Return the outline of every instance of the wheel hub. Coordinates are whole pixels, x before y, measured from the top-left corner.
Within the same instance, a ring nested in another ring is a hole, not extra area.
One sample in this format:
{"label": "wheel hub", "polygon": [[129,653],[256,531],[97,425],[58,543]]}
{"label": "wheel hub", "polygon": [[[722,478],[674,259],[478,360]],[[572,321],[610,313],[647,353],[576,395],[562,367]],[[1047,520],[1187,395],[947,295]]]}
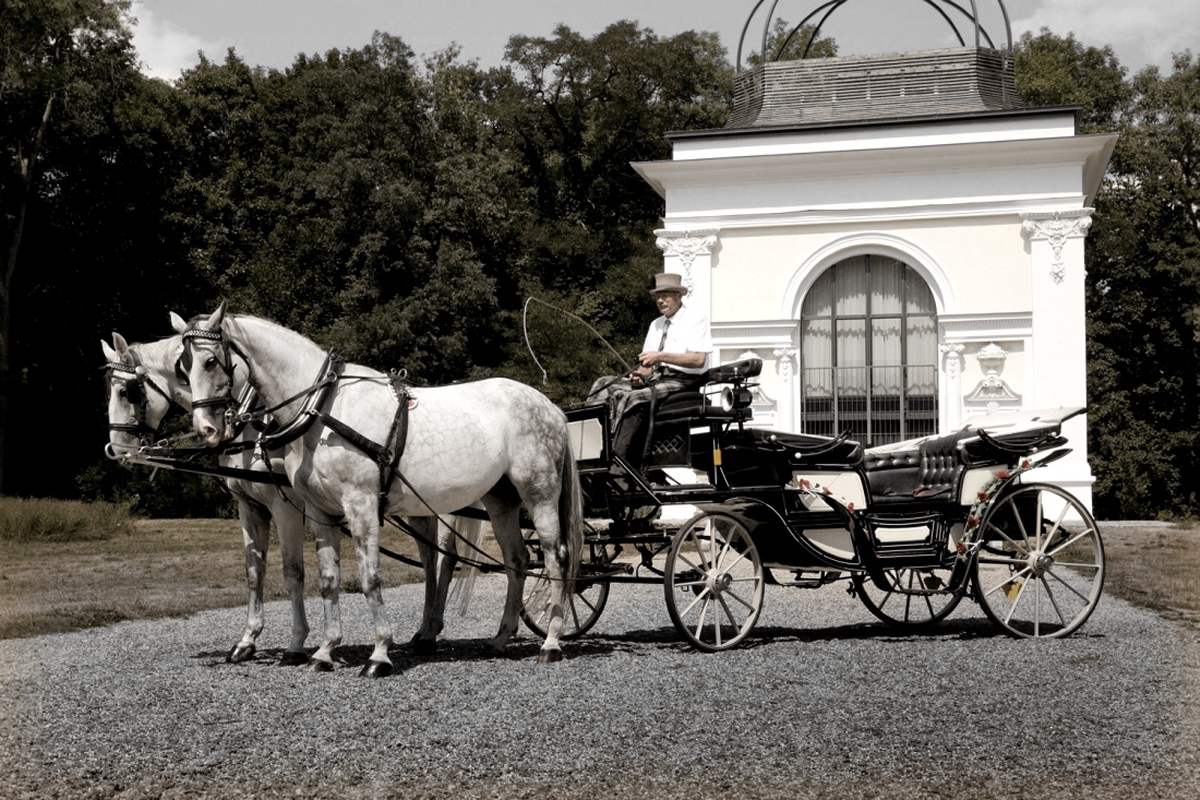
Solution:
{"label": "wheel hub", "polygon": [[1054,563],[1053,557],[1041,551],[1034,551],[1029,558],[1029,566],[1034,577],[1040,577],[1052,567]]}
{"label": "wheel hub", "polygon": [[707,587],[715,594],[719,594],[729,589],[732,583],[732,576],[728,573],[717,574],[711,572],[707,578]]}

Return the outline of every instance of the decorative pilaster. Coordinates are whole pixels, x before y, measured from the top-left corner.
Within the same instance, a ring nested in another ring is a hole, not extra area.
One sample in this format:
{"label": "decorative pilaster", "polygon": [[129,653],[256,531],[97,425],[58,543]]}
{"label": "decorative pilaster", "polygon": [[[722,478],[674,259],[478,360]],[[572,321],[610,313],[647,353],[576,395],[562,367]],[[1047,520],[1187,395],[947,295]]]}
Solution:
{"label": "decorative pilaster", "polygon": [[782,430],[799,430],[800,422],[796,407],[799,395],[796,377],[797,373],[797,362],[799,351],[796,347],[789,346],[772,349],[772,353],[776,360],[776,371],[780,381],[777,421]]}
{"label": "decorative pilaster", "polygon": [[689,290],[688,304],[701,310],[708,319],[712,320],[711,295],[711,278],[712,258],[719,246],[719,231],[715,229],[682,231],[661,229],[655,231],[657,247],[664,252],[664,271],[679,273]]}
{"label": "decorative pilaster", "polygon": [[[1027,242],[1030,259],[1032,299],[1032,354],[1024,389],[1028,409],[1087,406],[1086,365],[1086,326],[1084,244],[1093,208],[1078,208],[1051,212],[1023,213],[1021,231]],[[1086,416],[1080,416],[1066,422],[1062,428],[1073,452],[1046,468],[1045,479],[1068,487],[1090,506],[1090,484],[1093,479],[1087,460]]]}
{"label": "decorative pilaster", "polygon": [[938,346],[944,375],[942,400],[945,411],[944,429],[952,431],[961,427],[962,415],[962,402],[961,379],[965,346],[960,343],[944,343]]}

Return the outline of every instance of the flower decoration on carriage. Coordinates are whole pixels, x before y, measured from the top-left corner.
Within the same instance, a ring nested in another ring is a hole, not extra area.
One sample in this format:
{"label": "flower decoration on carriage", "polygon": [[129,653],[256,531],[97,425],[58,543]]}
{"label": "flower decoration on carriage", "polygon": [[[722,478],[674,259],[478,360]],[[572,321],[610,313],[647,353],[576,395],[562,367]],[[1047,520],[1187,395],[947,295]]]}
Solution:
{"label": "flower decoration on carriage", "polygon": [[1033,468],[1034,464],[1026,457],[1015,469],[1000,469],[993,472],[993,477],[977,494],[977,499],[968,513],[964,526],[963,538],[954,545],[959,558],[965,558],[982,544],[984,538],[976,536],[991,506],[1000,493],[1002,487],[1018,478],[1025,472]]}

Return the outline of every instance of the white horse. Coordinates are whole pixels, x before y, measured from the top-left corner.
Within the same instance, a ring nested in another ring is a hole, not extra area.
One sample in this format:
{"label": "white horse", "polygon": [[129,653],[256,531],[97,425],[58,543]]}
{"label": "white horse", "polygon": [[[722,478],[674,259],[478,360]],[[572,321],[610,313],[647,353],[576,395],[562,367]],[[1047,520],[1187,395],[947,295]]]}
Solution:
{"label": "white horse", "polygon": [[[240,639],[231,649],[226,659],[235,664],[252,658],[262,627],[263,582],[271,519],[275,519],[283,557],[283,573],[291,603],[292,621],[291,641],[280,662],[288,666],[309,662],[304,645],[309,631],[303,599],[304,566],[303,549],[305,525],[302,501],[291,487],[278,487],[268,483],[229,478],[224,483],[237,502],[242,531],[249,595],[246,626]],[[177,365],[183,349],[180,335],[152,343],[130,345],[115,332],[113,346],[100,342],[109,366],[109,406],[110,442],[118,453],[136,451],[143,437],[155,435],[173,403],[190,414],[192,401],[190,386],[181,380]],[[417,652],[428,653],[436,648],[436,635],[442,630],[446,594],[455,563],[455,540],[452,530],[428,518],[408,520],[410,525],[423,537],[416,539],[425,573],[426,598],[422,624],[412,641]],[[336,617],[338,613],[336,561],[340,554],[340,539],[334,538],[321,565],[321,581],[331,599],[324,611]],[[248,451],[218,457],[222,467],[284,474],[281,460],[276,459],[271,467]],[[480,521],[456,516],[452,524],[469,538],[477,537]],[[239,396],[245,385],[246,370],[242,368],[234,382],[234,392]],[[236,440],[252,441],[257,432],[247,427]],[[317,660],[312,666],[323,670],[329,663]]]}
{"label": "white horse", "polygon": [[[275,323],[249,316],[225,316],[225,304],[189,329],[177,315],[172,320],[190,352],[188,375],[194,397],[193,420],[196,431],[212,446],[231,435],[227,417],[217,407],[232,402],[232,366],[236,352],[247,360],[253,385],[266,405],[276,409],[287,430],[304,420],[312,423],[284,447],[284,468],[312,517],[324,517],[318,531],[346,520],[354,540],[362,589],[373,618],[376,645],[362,674],[376,676],[391,674],[391,627],[384,613],[378,565],[380,517],[386,514],[414,517],[448,513],[480,500],[487,510],[508,571],[508,591],[500,629],[489,644],[500,650],[515,631],[521,606],[527,556],[519,527],[519,509],[526,506],[546,554],[546,576],[555,583],[546,638],[537,659],[542,662],[561,660],[560,633],[567,596],[582,546],[581,498],[579,482],[563,413],[536,389],[502,378],[449,386],[411,389],[407,428],[396,481],[382,488],[384,458],[373,458],[344,430],[385,449],[400,417],[398,399],[385,374],[351,363],[323,396],[317,386],[329,369],[328,354],[312,341]],[[325,661],[341,639],[340,626],[332,626],[312,659]],[[329,426],[341,422],[343,433]]]}
{"label": "white horse", "polygon": [[[291,640],[280,662],[287,665],[304,664],[308,659],[304,646],[309,631],[303,597],[304,567],[303,553],[304,527],[301,501],[291,488],[230,478],[224,484],[237,501],[239,519],[242,530],[248,598],[246,623],[240,638],[227,654],[227,660],[236,663],[252,659],[263,624],[263,584],[269,539],[269,524],[273,518],[279,535],[283,574],[291,605]],[[128,345],[121,334],[113,333],[113,345],[100,341],[108,366],[108,413],[111,445],[115,453],[136,451],[145,436],[153,436],[174,403],[186,412],[191,412],[191,394],[175,373],[175,365],[183,346],[179,335],[152,343]],[[219,457],[220,466],[266,472],[270,467],[247,452]]]}

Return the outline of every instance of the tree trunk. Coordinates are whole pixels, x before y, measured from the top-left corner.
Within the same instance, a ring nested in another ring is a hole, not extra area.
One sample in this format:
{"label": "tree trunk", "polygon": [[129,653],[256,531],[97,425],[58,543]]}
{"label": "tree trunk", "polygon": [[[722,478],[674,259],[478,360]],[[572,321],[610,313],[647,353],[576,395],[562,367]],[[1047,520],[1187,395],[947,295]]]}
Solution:
{"label": "tree trunk", "polygon": [[37,130],[27,156],[18,155],[20,171],[23,185],[17,218],[9,245],[2,286],[0,284],[0,493],[3,493],[6,461],[6,435],[11,383],[11,341],[10,332],[12,289],[28,208],[32,200],[36,181],[37,161],[51,115],[54,98],[53,94],[48,98]]}

